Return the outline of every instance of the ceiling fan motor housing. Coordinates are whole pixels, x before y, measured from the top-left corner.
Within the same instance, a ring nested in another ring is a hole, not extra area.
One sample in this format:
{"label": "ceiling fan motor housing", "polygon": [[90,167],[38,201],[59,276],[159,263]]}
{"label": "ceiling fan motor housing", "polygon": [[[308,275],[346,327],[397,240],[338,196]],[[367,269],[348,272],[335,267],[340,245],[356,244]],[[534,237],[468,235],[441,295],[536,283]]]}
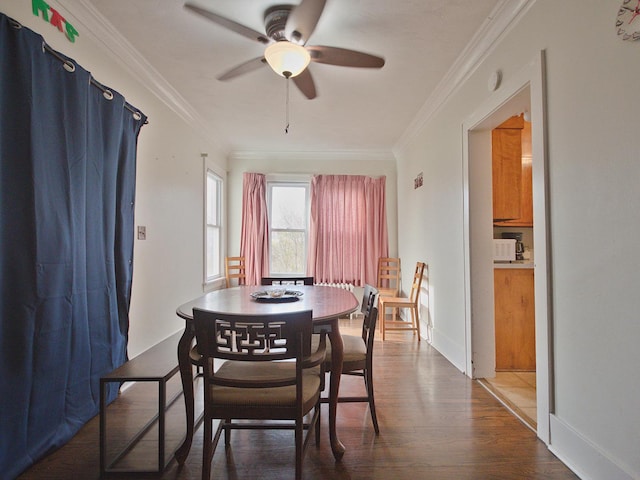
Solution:
{"label": "ceiling fan motor housing", "polygon": [[287,40],[284,33],[285,28],[289,14],[293,6],[291,5],[278,5],[270,7],[266,10],[264,15],[265,27],[265,31],[268,37],[275,41],[283,41]]}

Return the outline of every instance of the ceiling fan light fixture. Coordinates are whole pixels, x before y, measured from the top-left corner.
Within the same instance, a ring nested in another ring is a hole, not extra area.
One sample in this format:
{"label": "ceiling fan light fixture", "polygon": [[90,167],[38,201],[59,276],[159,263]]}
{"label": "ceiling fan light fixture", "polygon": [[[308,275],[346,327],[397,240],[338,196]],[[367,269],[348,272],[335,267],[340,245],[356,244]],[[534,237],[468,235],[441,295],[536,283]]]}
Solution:
{"label": "ceiling fan light fixture", "polygon": [[310,62],[310,54],[303,46],[292,43],[288,41],[279,41],[270,45],[265,49],[264,56],[273,71],[279,75],[287,78],[296,76],[303,72]]}

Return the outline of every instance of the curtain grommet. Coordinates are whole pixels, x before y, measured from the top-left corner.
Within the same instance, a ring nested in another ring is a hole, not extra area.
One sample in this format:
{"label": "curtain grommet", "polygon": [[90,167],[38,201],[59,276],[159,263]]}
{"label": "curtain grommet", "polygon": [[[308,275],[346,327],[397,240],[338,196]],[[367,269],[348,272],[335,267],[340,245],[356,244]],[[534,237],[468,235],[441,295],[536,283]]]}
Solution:
{"label": "curtain grommet", "polygon": [[18,30],[22,28],[23,27],[22,24],[17,21],[13,19],[8,19],[12,27]]}
{"label": "curtain grommet", "polygon": [[142,114],[138,111],[134,111],[132,115],[135,120],[140,121],[142,118]]}
{"label": "curtain grommet", "polygon": [[110,90],[106,89],[103,91],[103,95],[105,99],[109,100],[113,100],[114,96],[112,92]]}
{"label": "curtain grommet", "polygon": [[63,63],[63,68],[67,71],[71,73],[75,72],[76,67],[75,66],[71,61],[68,60]]}

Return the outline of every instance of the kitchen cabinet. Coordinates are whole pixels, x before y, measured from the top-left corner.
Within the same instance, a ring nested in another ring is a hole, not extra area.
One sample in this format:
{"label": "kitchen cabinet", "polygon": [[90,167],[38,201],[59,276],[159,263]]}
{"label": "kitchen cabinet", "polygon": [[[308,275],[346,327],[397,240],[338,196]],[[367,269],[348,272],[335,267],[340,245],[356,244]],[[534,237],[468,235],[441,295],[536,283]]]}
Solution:
{"label": "kitchen cabinet", "polygon": [[[523,120],[523,127],[520,131],[521,151],[521,169],[519,215],[513,219],[500,221],[496,216],[494,206],[494,225],[499,226],[528,227],[533,227],[533,203],[532,178],[531,123]],[[519,194],[510,190],[510,194],[517,195]],[[513,178],[505,181],[517,181],[517,179]]]}
{"label": "kitchen cabinet", "polygon": [[493,197],[493,214],[494,222],[517,219],[521,216],[521,185],[522,181],[521,148],[521,128],[503,128],[499,127],[492,131],[492,175]]}
{"label": "kitchen cabinet", "polygon": [[494,268],[494,292],[495,328],[496,371],[535,371],[536,367],[535,342],[534,269],[532,268]]}

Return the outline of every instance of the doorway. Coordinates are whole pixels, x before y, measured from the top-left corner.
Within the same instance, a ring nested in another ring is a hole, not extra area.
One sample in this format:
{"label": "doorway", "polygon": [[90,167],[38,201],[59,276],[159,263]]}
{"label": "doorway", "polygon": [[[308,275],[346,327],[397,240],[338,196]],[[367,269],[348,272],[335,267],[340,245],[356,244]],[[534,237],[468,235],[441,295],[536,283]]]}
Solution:
{"label": "doorway", "polygon": [[537,422],[536,387],[534,272],[533,266],[535,247],[533,240],[531,128],[530,115],[530,93],[527,87],[523,92],[506,103],[514,108],[522,108],[520,115],[507,118],[491,132],[492,139],[493,237],[499,246],[511,248],[494,258],[495,376],[476,379],[528,426],[535,431]]}
{"label": "doorway", "polygon": [[463,125],[464,218],[465,258],[465,311],[466,373],[473,378],[495,378],[496,355],[495,350],[494,306],[493,230],[491,147],[491,130],[507,118],[527,111],[531,114],[532,132],[532,162],[534,218],[533,240],[536,247],[534,261],[536,380],[536,432],[539,438],[549,445],[549,416],[552,407],[550,347],[549,277],[547,243],[546,176],[544,97],[544,51],[504,83]]}

